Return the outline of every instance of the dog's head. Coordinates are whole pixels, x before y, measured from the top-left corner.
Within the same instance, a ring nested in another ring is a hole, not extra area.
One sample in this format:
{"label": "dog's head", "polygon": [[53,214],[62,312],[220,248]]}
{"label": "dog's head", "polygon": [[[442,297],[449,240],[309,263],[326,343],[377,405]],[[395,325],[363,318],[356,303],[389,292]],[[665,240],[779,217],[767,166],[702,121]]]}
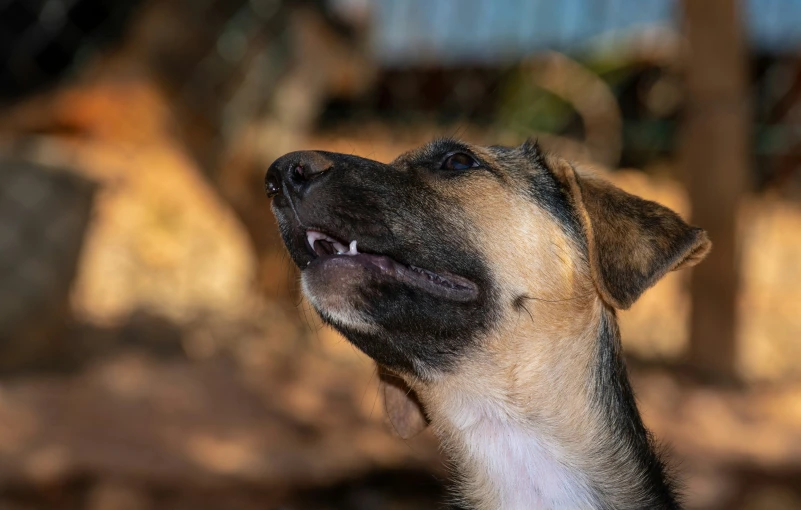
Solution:
{"label": "dog's head", "polygon": [[711,246],[702,230],[688,225],[673,212],[657,204],[632,196],[593,176],[577,172],[567,161],[545,156],[533,142],[517,147],[480,147],[452,140],[438,140],[405,154],[388,164],[348,155],[316,151],[292,152],[275,161],[267,173],[266,183],[286,246],[300,270],[304,294],[324,319],[383,367],[424,380],[455,370],[466,357],[480,356],[488,336],[511,330],[521,319],[521,312],[531,315],[530,302],[565,303],[565,307],[532,318],[544,328],[570,328],[576,321],[565,319],[565,314],[582,313],[590,302],[601,300],[612,308],[626,308],[668,271],[697,263]]}

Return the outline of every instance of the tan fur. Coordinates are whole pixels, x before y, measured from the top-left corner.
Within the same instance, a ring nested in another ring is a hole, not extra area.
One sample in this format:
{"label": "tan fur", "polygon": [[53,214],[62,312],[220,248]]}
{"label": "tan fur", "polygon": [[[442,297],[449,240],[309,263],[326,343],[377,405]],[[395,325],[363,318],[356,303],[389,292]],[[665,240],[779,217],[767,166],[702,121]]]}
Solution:
{"label": "tan fur", "polygon": [[[553,445],[557,463],[578,473],[589,474],[596,484],[615,486],[638,477],[628,464],[625,450],[604,467],[619,466],[614,472],[600,472],[591,460],[601,445],[614,441],[592,402],[588,387],[596,354],[596,336],[604,302],[623,309],[629,304],[613,296],[605,287],[598,249],[610,250],[609,246],[598,247],[598,237],[619,239],[622,244],[610,255],[641,272],[647,272],[659,249],[666,250],[671,239],[655,239],[656,245],[624,243],[648,237],[641,225],[625,216],[610,216],[598,221],[602,205],[596,201],[595,193],[624,193],[610,184],[591,175],[583,175],[584,195],[573,167],[565,161],[551,156],[547,163],[569,188],[589,245],[589,260],[582,254],[574,239],[550,216],[505,179],[503,183],[488,175],[477,176],[462,186],[441,185],[441,194],[462,203],[475,245],[480,247],[503,293],[502,300],[511,304],[518,295],[530,296],[518,307],[509,305],[499,327],[483,341],[482,349],[461,364],[458,370],[424,381],[406,376],[407,383],[415,390],[444,446],[460,472],[466,501],[478,509],[498,509],[502,502],[484,465],[474,459],[464,433],[482,419],[508,421]],[[697,241],[688,256],[671,264],[662,273],[699,262],[710,248],[705,235]],[[492,159],[491,149],[471,148],[485,160]],[[484,402],[493,402],[492,408],[481,409]],[[619,503],[626,501],[626,494],[620,494]]]}
{"label": "tan fur", "polygon": [[453,415],[470,404],[454,399],[454,395],[491,400],[500,404],[503,419],[514,420],[523,427],[553,438],[554,443],[577,445],[575,451],[564,451],[562,462],[582,468],[581,452],[590,449],[601,433],[596,419],[586,411],[590,408],[586,384],[594,351],[592,326],[600,304],[595,293],[590,271],[573,242],[555,220],[516,190],[483,176],[458,189],[443,187],[442,193],[451,193],[459,198],[469,215],[468,222],[475,227],[474,236],[504,293],[501,299],[511,304],[518,295],[531,296],[520,308],[509,306],[500,328],[484,341],[484,349],[461,366],[459,370],[428,383],[413,379],[408,380],[426,407],[433,425],[460,468],[468,501],[480,508],[499,508],[491,493],[490,481],[482,478],[481,466],[471,465],[466,445],[460,444],[461,430],[471,422],[454,423]]}

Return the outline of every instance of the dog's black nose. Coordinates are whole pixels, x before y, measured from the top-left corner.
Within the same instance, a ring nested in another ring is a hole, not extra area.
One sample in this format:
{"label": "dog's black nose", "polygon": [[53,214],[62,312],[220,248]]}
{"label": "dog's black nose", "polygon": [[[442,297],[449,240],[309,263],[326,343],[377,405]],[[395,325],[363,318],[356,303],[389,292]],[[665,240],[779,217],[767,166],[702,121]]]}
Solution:
{"label": "dog's black nose", "polygon": [[268,196],[273,196],[285,190],[296,195],[303,195],[313,181],[314,181],[333,168],[333,162],[320,152],[312,151],[300,151],[287,154],[276,160],[270,167],[265,177],[265,188]]}

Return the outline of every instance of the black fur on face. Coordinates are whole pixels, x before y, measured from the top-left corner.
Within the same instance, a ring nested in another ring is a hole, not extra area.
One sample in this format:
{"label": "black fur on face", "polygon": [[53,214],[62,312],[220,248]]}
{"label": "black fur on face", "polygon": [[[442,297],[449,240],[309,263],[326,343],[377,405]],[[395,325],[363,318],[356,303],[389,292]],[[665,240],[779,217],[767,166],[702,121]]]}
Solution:
{"label": "black fur on face", "polygon": [[[448,371],[493,325],[501,314],[494,282],[478,247],[475,229],[464,219],[465,198],[459,196],[460,187],[477,179],[509,179],[486,154],[512,157],[529,167],[537,165],[537,156],[523,148],[482,148],[483,160],[470,146],[451,140],[439,140],[386,164],[354,156],[318,151],[290,152],[273,163],[267,175],[268,190],[275,196],[273,206],[285,244],[301,271],[303,290],[322,318],[380,364],[422,377],[434,371]],[[318,252],[311,247],[308,235],[310,231],[325,235],[325,242],[311,240]],[[350,250],[354,240],[359,256],[337,255],[331,252]]]}

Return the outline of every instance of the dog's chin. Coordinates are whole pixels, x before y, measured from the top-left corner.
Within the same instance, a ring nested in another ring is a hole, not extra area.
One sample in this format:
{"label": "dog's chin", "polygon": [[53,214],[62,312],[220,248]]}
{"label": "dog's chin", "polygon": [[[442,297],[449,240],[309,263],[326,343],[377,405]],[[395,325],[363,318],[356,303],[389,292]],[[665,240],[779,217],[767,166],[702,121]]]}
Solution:
{"label": "dog's chin", "polygon": [[375,333],[379,327],[374,320],[364,309],[364,295],[363,290],[368,284],[364,279],[349,277],[345,271],[322,271],[313,267],[307,267],[301,274],[301,286],[303,293],[318,313],[326,322],[340,330],[352,330],[362,333]]}

